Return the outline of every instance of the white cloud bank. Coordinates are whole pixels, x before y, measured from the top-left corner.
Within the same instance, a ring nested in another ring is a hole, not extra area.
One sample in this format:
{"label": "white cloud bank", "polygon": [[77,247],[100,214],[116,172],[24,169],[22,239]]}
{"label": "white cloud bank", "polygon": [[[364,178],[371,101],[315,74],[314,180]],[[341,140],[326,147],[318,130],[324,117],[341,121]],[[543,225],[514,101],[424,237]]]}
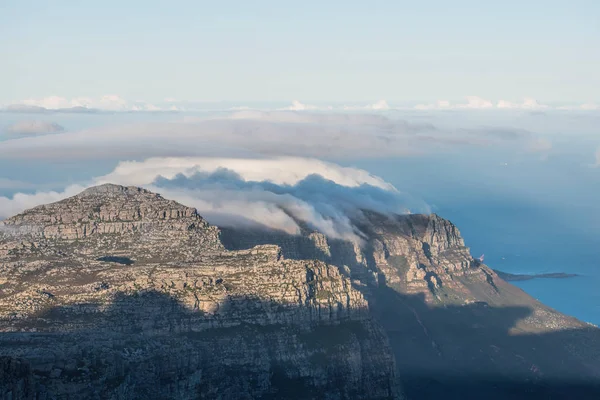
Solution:
{"label": "white cloud bank", "polygon": [[522,103],[515,103],[508,101],[501,100],[497,102],[497,107],[501,109],[516,109],[535,110],[546,109],[550,107],[540,103],[536,100],[532,98],[524,98]]}
{"label": "white cloud bank", "polygon": [[304,104],[297,100],[294,100],[290,106],[279,109],[281,110],[296,111],[317,110],[319,109],[319,107],[312,105]]}
{"label": "white cloud bank", "polygon": [[97,99],[86,97],[80,97],[69,99],[57,96],[52,96],[39,99],[28,99],[18,103],[30,106],[42,107],[49,110],[55,110],[75,107],[94,108],[113,111],[122,111],[128,109],[128,105],[127,101],[117,95],[105,95]]}
{"label": "white cloud bank", "polygon": [[189,177],[199,172],[213,173],[222,168],[226,168],[236,172],[243,179],[249,181],[269,181],[275,184],[284,185],[293,185],[311,175],[317,175],[347,187],[355,187],[366,184],[385,190],[396,190],[393,186],[380,178],[360,169],[344,167],[316,159],[293,157],[278,157],[265,159],[196,157],[179,157],[175,158],[151,158],[141,162],[133,161],[121,162],[110,174],[96,178],[96,183],[117,183],[125,185],[146,185],[152,183],[158,175],[170,180],[179,174]]}
{"label": "white cloud bank", "polygon": [[465,104],[461,104],[457,105],[458,108],[477,109],[488,109],[493,107],[493,104],[489,101],[479,97],[475,96],[469,96],[465,99],[467,99],[467,103]]}
{"label": "white cloud bank", "polygon": [[319,110],[324,111],[329,110],[329,111],[338,109],[344,111],[384,111],[393,109],[386,100],[380,100],[374,103],[365,105],[345,105],[337,107],[334,107],[330,105],[326,106],[319,106],[301,103],[300,101],[294,100],[290,106],[284,107],[276,110],[283,111],[314,111]]}
{"label": "white cloud bank", "polygon": [[138,111],[175,111],[179,109],[174,105],[170,104],[160,107],[153,104],[141,101],[134,102],[130,102],[117,95],[109,94],[98,98],[84,97],[68,98],[57,96],[50,96],[43,98],[32,98],[13,102],[5,106],[6,111],[21,112],[83,112],[106,111],[115,112]]}
{"label": "white cloud bank", "polygon": [[84,190],[87,186],[81,185],[71,185],[61,192],[52,191],[44,192],[39,192],[32,194],[22,193],[18,193],[11,197],[4,197],[0,196],[0,219],[3,219],[19,213],[27,209],[43,204],[52,203],[74,195]]}
{"label": "white cloud bank", "polygon": [[215,158],[201,158],[154,158],[139,162],[122,162],[109,174],[92,180],[88,185],[73,185],[60,192],[40,192],[33,194],[20,193],[11,198],[0,197],[0,218],[10,216],[37,205],[53,202],[77,194],[86,187],[106,183],[141,186],[160,193],[166,197],[197,208],[210,222],[223,226],[263,226],[295,234],[301,230],[296,221],[300,220],[330,237],[356,241],[360,241],[361,233],[352,223],[353,218],[360,218],[361,210],[368,209],[383,212],[405,213],[409,207],[421,212],[430,212],[426,204],[411,199],[383,180],[361,169],[344,167],[335,164],[313,159],[285,157],[257,159]]}
{"label": "white cloud bank", "polygon": [[550,107],[539,103],[536,99],[525,97],[521,103],[517,103],[504,100],[500,100],[494,105],[492,101],[476,96],[467,96],[466,98],[467,102],[454,104],[447,100],[438,100],[437,102],[429,104],[420,104],[415,106],[415,109],[424,110],[464,109],[479,110],[483,109],[487,110],[494,109],[512,109],[535,110],[546,109]]}
{"label": "white cloud bank", "polygon": [[386,100],[380,100],[376,102],[375,103],[364,106],[349,105],[345,105],[341,108],[344,110],[363,110],[384,111],[393,109],[391,108]]}
{"label": "white cloud bank", "polygon": [[269,107],[263,106],[232,105],[228,102],[205,102],[181,101],[174,98],[166,98],[161,102],[155,104],[143,101],[128,101],[117,95],[105,95],[98,98],[84,97],[68,98],[57,96],[50,96],[43,98],[33,98],[12,102],[3,106],[6,111],[28,113],[53,112],[131,112],[187,111],[191,112],[198,111],[221,111],[244,110],[281,111],[359,111],[383,111],[404,108],[395,108],[390,106],[386,100],[380,100],[372,104],[358,105],[319,105],[307,104],[297,100],[293,100],[290,105],[281,107],[273,106]]}
{"label": "white cloud bank", "polygon": [[43,98],[32,98],[13,102],[0,107],[7,111],[35,113],[44,112],[180,112],[210,111],[253,110],[272,111],[295,111],[299,112],[320,111],[375,111],[379,112],[393,110],[503,110],[570,110],[591,111],[600,110],[600,105],[589,103],[577,105],[566,105],[553,107],[542,103],[531,97],[524,97],[520,103],[502,99],[495,102],[478,96],[465,96],[465,102],[454,103],[448,100],[438,100],[432,103],[418,104],[411,106],[393,106],[383,99],[370,104],[355,104],[317,105],[304,103],[298,100],[293,100],[288,106],[278,106],[271,103],[265,103],[250,105],[242,105],[229,102],[210,102],[184,101],[169,97],[165,98],[157,103],[152,103],[144,101],[129,101],[117,95],[109,94],[98,98],[84,97],[67,98],[59,96],[50,96]]}
{"label": "white cloud bank", "polygon": [[429,104],[418,104],[413,108],[420,110],[453,109],[490,109],[494,107],[492,103],[488,100],[475,96],[466,96],[467,103],[463,103],[453,104],[447,100],[438,100],[437,102]]}

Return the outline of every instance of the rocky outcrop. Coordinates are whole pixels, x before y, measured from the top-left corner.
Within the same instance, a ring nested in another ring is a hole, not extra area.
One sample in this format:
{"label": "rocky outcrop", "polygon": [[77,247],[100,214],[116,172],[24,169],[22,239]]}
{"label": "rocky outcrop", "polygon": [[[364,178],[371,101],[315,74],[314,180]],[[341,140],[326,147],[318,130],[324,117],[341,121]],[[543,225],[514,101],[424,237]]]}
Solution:
{"label": "rocky outcrop", "polygon": [[0,223],[0,227],[9,236],[8,240],[0,244],[0,257],[10,253],[16,257],[34,253],[49,256],[60,256],[66,251],[70,253],[93,253],[98,256],[127,254],[139,260],[173,259],[178,260],[191,260],[209,252],[223,251],[219,229],[207,223],[194,208],[187,207],[141,188],[106,184],[88,189],[77,195],[59,202],[33,208]]}
{"label": "rocky outcrop", "polygon": [[386,216],[369,213],[363,227],[370,239],[369,245],[376,268],[386,276],[387,284],[403,292],[412,294],[421,293],[431,302],[450,302],[454,300],[460,303],[476,299],[460,279],[471,279],[481,282],[483,288],[494,289],[487,281],[491,270],[475,261],[466,247],[458,229],[450,222],[436,215],[416,215]]}
{"label": "rocky outcrop", "polygon": [[33,208],[2,222],[10,232],[27,234],[35,238],[51,240],[78,240],[100,235],[113,235],[144,234],[144,238],[152,240],[181,239],[192,239],[205,249],[221,249],[217,228],[209,225],[197,212],[194,208],[187,207],[141,188],[106,184],[88,189],[78,195],[58,202]]}
{"label": "rocky outcrop", "polygon": [[366,238],[362,243],[342,241],[328,238],[322,234],[305,229],[304,235],[290,235],[280,232],[266,232],[245,230],[223,229],[223,238],[226,246],[232,249],[240,249],[261,243],[275,243],[281,246],[284,257],[299,259],[318,259],[339,266],[346,267],[354,278],[369,284],[377,284],[384,280],[384,284],[396,287],[404,293],[416,294],[423,293],[429,301],[440,300],[440,296],[453,289],[459,291],[457,299],[461,302],[472,300],[463,284],[455,279],[465,276],[478,280],[493,289],[487,282],[489,274],[493,272],[473,259],[458,230],[452,223],[436,215],[401,215],[389,216],[372,212],[364,212],[363,217],[355,222],[362,230]]}

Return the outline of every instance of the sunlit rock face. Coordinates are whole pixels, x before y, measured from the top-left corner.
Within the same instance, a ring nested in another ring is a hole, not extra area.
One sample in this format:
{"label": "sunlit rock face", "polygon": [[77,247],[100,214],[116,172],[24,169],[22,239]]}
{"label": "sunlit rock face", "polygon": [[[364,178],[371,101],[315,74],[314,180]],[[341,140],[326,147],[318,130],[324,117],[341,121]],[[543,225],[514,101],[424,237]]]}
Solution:
{"label": "sunlit rock face", "polygon": [[[26,398],[25,389],[37,396],[71,396],[75,398],[283,398],[298,394],[311,398],[323,392],[333,398],[394,398],[400,393],[392,354],[382,329],[370,317],[366,298],[336,266],[314,259],[300,260],[286,259],[278,245],[265,244],[230,252],[221,243],[219,229],[207,223],[193,210],[142,189],[102,185],[60,202],[38,207],[5,221],[1,245],[0,318],[0,346],[9,366],[18,365],[24,368],[7,367],[13,383],[0,388],[14,398]],[[315,234],[315,241],[326,239]]]}
{"label": "sunlit rock face", "polygon": [[474,260],[464,242],[457,227],[450,222],[436,215],[385,215],[364,210],[354,222],[361,231],[364,241],[354,242],[331,239],[320,233],[312,231],[304,225],[302,235],[293,235],[272,231],[223,228],[222,240],[229,249],[241,249],[264,243],[275,243],[281,246],[284,257],[296,259],[318,259],[344,268],[349,271],[347,275],[376,286],[380,284],[386,285],[406,294],[421,294],[432,304],[453,300],[463,303],[475,299],[463,282],[456,278],[466,277],[482,284],[485,289],[495,291],[494,287],[487,281],[494,277],[494,272]]}
{"label": "sunlit rock face", "polygon": [[[218,229],[209,225],[197,212],[194,208],[187,207],[141,188],[106,184],[88,189],[78,195],[55,203],[36,207],[2,222],[5,227],[13,231],[27,233],[34,238],[72,241],[89,238],[116,235],[127,241],[129,245],[142,246],[144,242],[154,242],[174,240],[187,240],[189,245],[198,244],[204,251],[222,249],[218,236]],[[143,240],[137,236],[144,235]]]}
{"label": "sunlit rock face", "polygon": [[597,329],[548,308],[498,277],[491,269],[472,258],[456,226],[437,215],[388,215],[364,211],[353,216],[361,240],[349,241],[329,238],[298,220],[301,231],[297,236],[263,228],[218,228],[207,223],[195,210],[136,187],[101,185],[59,202],[37,207],[2,222],[0,241],[0,394],[6,398],[147,398],[152,399],[253,398],[426,398],[451,393],[496,398],[521,390],[544,395],[563,389],[551,385],[578,382],[586,395],[597,388],[600,368],[600,337]]}

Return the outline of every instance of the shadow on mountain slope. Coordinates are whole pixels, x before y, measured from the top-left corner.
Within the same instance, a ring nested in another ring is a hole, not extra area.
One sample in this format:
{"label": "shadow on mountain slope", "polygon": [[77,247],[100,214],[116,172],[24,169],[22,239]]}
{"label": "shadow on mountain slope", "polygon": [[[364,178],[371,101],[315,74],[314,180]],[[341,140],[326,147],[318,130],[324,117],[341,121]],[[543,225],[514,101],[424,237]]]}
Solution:
{"label": "shadow on mountain slope", "polygon": [[[32,325],[14,326],[19,332],[0,334],[0,348],[5,350],[22,347],[36,350],[26,358],[40,383],[59,377],[74,388],[64,390],[72,396],[79,396],[78,387],[90,380],[97,384],[90,398],[102,398],[111,390],[121,394],[116,398],[149,397],[175,398],[190,391],[203,398],[251,398],[267,385],[274,389],[260,398],[318,398],[322,391],[335,394],[334,398],[355,398],[358,390],[363,390],[369,379],[381,385],[390,385],[383,376],[390,371],[370,371],[357,385],[346,378],[354,373],[352,364],[347,362],[349,351],[358,345],[363,369],[381,367],[381,349],[372,348],[373,336],[370,325],[348,320],[335,325],[316,324],[311,326],[270,322],[260,319],[277,305],[255,299],[234,299],[224,302],[214,317],[186,307],[170,296],[155,292],[140,294],[119,294],[106,310],[97,304],[82,304],[75,313],[73,307],[53,307],[38,316],[34,325],[38,332],[31,332]],[[517,321],[528,316],[529,310],[522,307],[493,308],[482,304],[436,308],[429,307],[420,296],[404,296],[385,286],[370,295],[373,302],[372,314],[386,332],[394,354],[402,390],[409,399],[445,398],[450,399],[510,398],[517,399],[598,399],[600,395],[599,379],[590,374],[590,368],[597,365],[598,329],[537,334],[510,334]],[[302,369],[310,365],[313,374],[322,374],[324,385],[318,386]],[[291,354],[298,358],[293,362],[285,359]],[[383,392],[392,393],[392,387],[385,387]],[[261,323],[248,323],[254,319]]]}
{"label": "shadow on mountain slope", "polygon": [[[507,398],[516,399],[596,399],[600,398],[600,330],[594,327],[538,333],[523,331],[516,327],[518,322],[532,315],[532,309],[524,306],[496,307],[480,302],[460,306],[456,305],[430,306],[422,294],[412,295],[404,294],[387,285],[385,275],[378,269],[368,248],[365,255],[368,268],[377,273],[379,278],[376,285],[353,285],[368,299],[371,315],[384,330],[394,354],[400,383],[408,399],[438,398],[453,399]],[[258,234],[225,229],[222,234],[225,246],[230,249],[240,249],[268,243],[280,245],[284,257],[295,259],[318,258],[325,261],[337,260],[336,265],[346,265],[353,278],[365,276],[365,268],[347,255],[354,244],[340,240],[327,239],[331,254],[325,254],[310,238],[265,230]]]}
{"label": "shadow on mountain slope", "polygon": [[[381,329],[368,320],[345,318],[330,323],[324,322],[315,315],[306,316],[306,307],[291,307],[269,301],[244,297],[230,297],[221,303],[213,316],[186,306],[170,295],[153,290],[133,293],[117,293],[109,305],[90,303],[52,307],[21,323],[1,321],[3,326],[12,326],[13,332],[0,333],[0,396],[12,390],[12,400],[45,398],[188,399],[200,398],[243,399],[315,399],[325,393],[331,398],[348,399],[395,398],[398,391],[392,357]],[[273,317],[274,312],[287,313],[287,317],[279,319]]]}
{"label": "shadow on mountain slope", "polygon": [[538,334],[512,332],[516,323],[529,315],[531,311],[525,307],[509,307],[497,308],[477,303],[463,306],[429,307],[421,296],[404,296],[387,286],[373,292],[372,314],[384,329],[393,349],[402,386],[407,396],[412,399],[428,398],[475,399],[484,397],[493,399],[520,398],[568,399],[573,398],[600,398],[600,372],[598,368],[600,331],[594,328]]}

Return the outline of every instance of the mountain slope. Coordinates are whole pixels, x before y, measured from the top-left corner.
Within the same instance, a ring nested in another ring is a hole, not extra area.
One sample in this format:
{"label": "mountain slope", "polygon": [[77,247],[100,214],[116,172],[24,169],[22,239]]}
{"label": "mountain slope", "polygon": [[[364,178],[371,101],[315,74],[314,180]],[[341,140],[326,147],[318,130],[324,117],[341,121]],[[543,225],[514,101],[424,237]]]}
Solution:
{"label": "mountain slope", "polygon": [[[0,395],[10,391],[15,399],[19,388],[35,395],[80,398],[288,398],[290,393],[307,399],[318,393],[326,393],[333,398],[394,398],[398,392],[393,357],[381,328],[370,317],[366,300],[336,268],[317,260],[285,260],[277,246],[267,245],[239,251],[226,251],[219,240],[219,229],[207,224],[195,211],[141,189],[106,185],[54,204],[35,208],[4,222],[5,236],[0,245],[5,250],[0,257],[0,352],[13,374],[10,387],[0,386]],[[14,376],[28,370],[29,376]]]}
{"label": "mountain slope", "polygon": [[0,385],[0,393],[11,391],[14,399],[31,394],[83,398],[318,398],[507,398],[574,398],[597,398],[600,388],[600,330],[550,309],[498,277],[491,269],[472,258],[456,226],[436,215],[384,215],[367,211],[356,214],[353,222],[365,236],[361,244],[327,238],[298,221],[303,231],[299,236],[265,229],[216,228],[205,222],[196,211],[142,189],[105,184],[58,203],[34,208],[2,222],[0,245],[0,353],[10,387]]}
{"label": "mountain slope", "polygon": [[494,271],[471,256],[455,225],[436,215],[385,215],[365,211],[353,221],[367,237],[361,245],[330,239],[307,228],[300,236],[257,230],[223,229],[223,242],[229,249],[240,249],[263,243],[275,243],[281,246],[284,256],[292,258],[316,258],[338,266],[350,276],[354,285],[367,299],[371,314],[384,329],[394,353],[400,381],[408,397],[422,398],[443,396],[453,398],[505,398],[522,392],[526,398],[537,395],[553,398],[570,398],[576,393],[582,398],[596,398],[600,392],[600,330],[575,318],[564,315],[542,304],[516,287],[502,280]]}

